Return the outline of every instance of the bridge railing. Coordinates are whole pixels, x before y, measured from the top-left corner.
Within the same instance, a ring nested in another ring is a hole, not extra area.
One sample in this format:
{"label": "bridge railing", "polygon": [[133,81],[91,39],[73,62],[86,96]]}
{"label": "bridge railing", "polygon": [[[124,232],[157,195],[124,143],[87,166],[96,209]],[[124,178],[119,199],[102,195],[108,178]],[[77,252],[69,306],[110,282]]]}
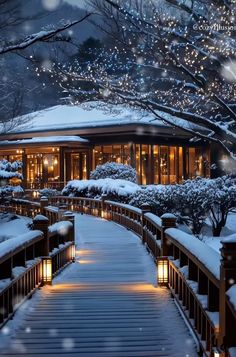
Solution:
{"label": "bridge railing", "polygon": [[[34,293],[37,288],[45,284],[51,284],[52,278],[57,274],[68,264],[74,260],[75,256],[74,227],[74,218],[72,214],[58,217],[58,222],[51,225],[49,220],[45,215],[39,214],[33,218],[33,229],[27,233],[8,240],[1,243],[0,256],[0,327],[4,325],[12,316],[20,305],[30,296]],[[27,210],[28,215],[31,216],[32,210]],[[45,211],[43,204],[40,209]],[[20,211],[18,206],[15,213]]]}
{"label": "bridge railing", "polygon": [[236,282],[236,240],[225,240],[220,254],[196,238],[176,228],[176,217],[170,214],[165,214],[160,218],[150,212],[150,207],[144,206],[140,209],[128,205],[110,201],[105,198],[101,200],[95,200],[87,198],[53,197],[50,201],[50,206],[57,206],[59,211],[63,207],[76,212],[89,214],[111,220],[122,225],[138,234],[157,262],[162,274],[167,276],[159,277],[170,289],[182,312],[198,339],[201,352],[208,356],[229,356],[235,352],[236,340],[236,307],[230,299],[228,293],[230,286]]}

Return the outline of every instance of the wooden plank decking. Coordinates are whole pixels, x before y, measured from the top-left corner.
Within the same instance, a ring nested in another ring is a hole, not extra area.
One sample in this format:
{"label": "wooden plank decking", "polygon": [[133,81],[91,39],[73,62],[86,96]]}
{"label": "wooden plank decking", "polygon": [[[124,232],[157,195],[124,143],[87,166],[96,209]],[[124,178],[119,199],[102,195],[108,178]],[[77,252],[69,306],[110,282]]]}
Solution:
{"label": "wooden plank decking", "polygon": [[126,229],[111,222],[88,216],[77,216],[76,221],[78,243],[79,245],[77,261],[64,270],[55,280],[52,288],[43,288],[31,304],[32,308],[27,310],[23,320],[15,334],[1,352],[1,356],[17,356],[22,355],[29,357],[49,356],[54,357],[58,356],[111,357],[167,356],[176,357],[193,357],[197,355],[193,341],[167,289],[156,288],[156,269],[152,260],[137,237]]}

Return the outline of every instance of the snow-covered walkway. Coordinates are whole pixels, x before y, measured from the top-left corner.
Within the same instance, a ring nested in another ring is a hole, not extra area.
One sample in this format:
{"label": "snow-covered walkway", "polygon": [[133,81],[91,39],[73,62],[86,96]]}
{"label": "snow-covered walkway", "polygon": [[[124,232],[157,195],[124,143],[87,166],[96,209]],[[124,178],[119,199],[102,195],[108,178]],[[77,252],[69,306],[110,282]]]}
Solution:
{"label": "snow-covered walkway", "polygon": [[76,222],[78,247],[76,263],[72,264],[61,273],[55,280],[52,288],[44,288],[32,298],[29,306],[24,312],[25,316],[23,321],[18,322],[19,327],[9,343],[8,351],[2,351],[1,356],[14,356],[23,355],[29,357],[49,356],[54,357],[58,356],[115,357],[163,356],[178,357],[197,356],[194,343],[167,289],[155,287],[156,279],[156,269],[152,259],[134,234],[122,227],[111,222],[85,215],[76,215]]}

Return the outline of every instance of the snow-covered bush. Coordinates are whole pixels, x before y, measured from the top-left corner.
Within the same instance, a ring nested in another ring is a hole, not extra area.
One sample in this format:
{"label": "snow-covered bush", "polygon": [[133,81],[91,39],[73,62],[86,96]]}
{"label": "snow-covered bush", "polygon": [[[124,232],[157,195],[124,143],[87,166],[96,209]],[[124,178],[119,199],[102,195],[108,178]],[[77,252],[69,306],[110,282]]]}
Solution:
{"label": "snow-covered bush", "polygon": [[49,197],[56,196],[60,195],[61,192],[55,189],[47,188],[43,188],[45,189],[40,189],[39,191],[41,198],[42,196]]}
{"label": "snow-covered bush", "polygon": [[188,225],[194,234],[199,235],[207,217],[209,210],[208,192],[208,188],[206,184],[206,179],[198,178],[194,180],[186,180],[183,184],[175,185],[174,187],[172,199],[178,217]]}
{"label": "snow-covered bush", "polygon": [[221,230],[225,226],[229,212],[236,208],[236,179],[232,177],[228,176],[224,176],[213,180],[208,180],[208,191],[207,195],[208,203],[210,207],[209,212],[209,218],[212,224],[212,230],[213,236],[220,236]]}
{"label": "snow-covered bush", "polygon": [[17,170],[21,170],[22,166],[22,162],[20,161],[9,162],[8,160],[4,159],[0,161],[0,196],[2,200],[5,196],[13,195],[13,193],[18,194],[19,194],[23,193],[23,189],[18,185],[19,186],[12,186],[13,180],[15,185],[20,182],[18,181],[22,180],[22,174]]}
{"label": "snow-covered bush", "polygon": [[23,194],[24,192],[23,188],[22,187],[18,185],[17,186],[5,185],[7,186],[0,187],[0,195],[1,197],[17,194]]}
{"label": "snow-covered bush", "polygon": [[97,198],[101,198],[102,195],[106,195],[108,199],[114,200],[125,203],[129,201],[129,197],[141,188],[136,184],[132,182],[125,180],[106,178],[107,179],[89,180],[75,180],[68,182],[68,183],[63,190],[61,194],[74,197],[84,197]]}
{"label": "snow-covered bush", "polygon": [[21,161],[16,161],[12,162],[12,163],[5,159],[1,160],[0,161],[0,180],[7,180],[7,181],[14,178],[21,179],[22,179],[22,174],[18,172],[22,167],[23,165]]}
{"label": "snow-covered bush", "polygon": [[95,170],[90,173],[90,179],[94,179],[95,180],[109,178],[114,179],[118,179],[127,180],[136,183],[137,181],[137,174],[136,170],[129,165],[122,164],[113,162],[108,162],[102,165],[98,165]]}
{"label": "snow-covered bush", "polygon": [[141,208],[143,204],[147,204],[151,206],[151,211],[159,216],[167,212],[171,212],[175,213],[175,208],[172,201],[172,191],[174,188],[174,186],[155,185],[151,185],[142,188],[133,194],[130,198],[129,204],[137,207]]}

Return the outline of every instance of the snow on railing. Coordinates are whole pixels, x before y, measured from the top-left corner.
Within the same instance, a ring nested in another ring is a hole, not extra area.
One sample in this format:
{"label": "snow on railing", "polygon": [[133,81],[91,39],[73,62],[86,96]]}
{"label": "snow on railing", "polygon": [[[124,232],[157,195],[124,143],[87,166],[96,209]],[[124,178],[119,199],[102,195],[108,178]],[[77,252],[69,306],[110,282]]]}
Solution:
{"label": "snow on railing", "polygon": [[204,265],[215,277],[218,281],[220,278],[220,263],[221,257],[219,253],[215,250],[209,246],[202,242],[194,236],[184,232],[179,229],[174,228],[170,228],[165,231],[168,241],[180,243],[181,247],[197,259],[200,265]]}

